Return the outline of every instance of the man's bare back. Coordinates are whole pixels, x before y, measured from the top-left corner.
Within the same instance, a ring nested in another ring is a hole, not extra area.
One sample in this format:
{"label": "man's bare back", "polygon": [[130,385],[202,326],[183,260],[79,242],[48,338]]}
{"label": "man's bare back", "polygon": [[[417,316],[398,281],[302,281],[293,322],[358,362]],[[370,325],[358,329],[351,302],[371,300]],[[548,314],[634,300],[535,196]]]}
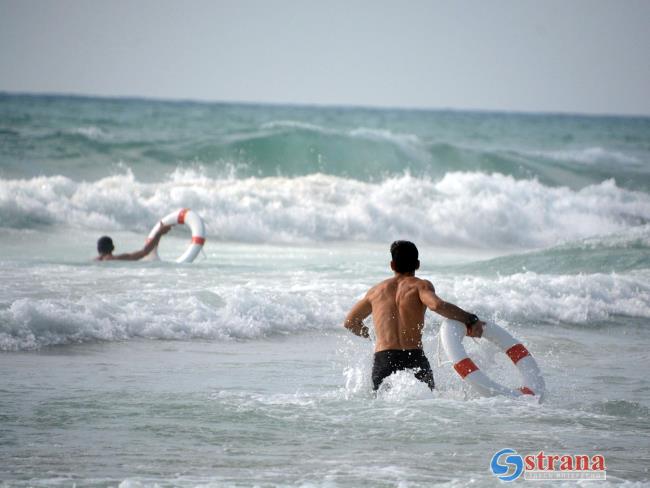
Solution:
{"label": "man's bare back", "polygon": [[[430,372],[430,368],[422,350],[422,335],[425,313],[427,308],[445,317],[465,323],[468,329],[468,336],[481,337],[483,323],[473,314],[469,313],[450,303],[446,302],[436,295],[434,287],[430,281],[415,277],[415,270],[419,269],[418,251],[414,244],[407,241],[395,241],[391,247],[392,260],[391,269],[395,272],[394,276],[374,286],[352,307],[345,320],[344,326],[355,334],[364,337],[369,338],[368,327],[363,324],[363,320],[372,314],[376,338],[375,349],[375,365],[373,369],[373,379],[376,389],[386,375],[401,369],[412,368],[409,364],[411,360],[407,358],[396,359],[401,352],[411,352],[415,355],[422,356],[418,360],[422,370],[426,370],[420,379],[427,382],[432,389],[433,378],[425,379]],[[390,353],[394,357],[387,359],[383,357]]]}
{"label": "man's bare back", "polygon": [[[346,327],[352,329],[359,325],[365,317],[372,314],[376,338],[375,352],[391,349],[407,350],[412,349],[422,349],[422,332],[424,325],[424,318],[427,307],[443,316],[466,323],[472,319],[473,315],[466,312],[452,304],[443,301],[435,293],[435,289],[430,281],[418,278],[413,275],[397,274],[395,276],[380,283],[369,290],[364,298],[355,305],[346,319]],[[474,335],[480,337],[478,331]]]}
{"label": "man's bare back", "polygon": [[398,275],[380,283],[369,290],[366,296],[367,303],[372,311],[373,322],[375,326],[376,343],[375,352],[391,349],[422,349],[422,332],[426,307],[420,299],[420,290],[424,283],[421,279],[411,276]]}

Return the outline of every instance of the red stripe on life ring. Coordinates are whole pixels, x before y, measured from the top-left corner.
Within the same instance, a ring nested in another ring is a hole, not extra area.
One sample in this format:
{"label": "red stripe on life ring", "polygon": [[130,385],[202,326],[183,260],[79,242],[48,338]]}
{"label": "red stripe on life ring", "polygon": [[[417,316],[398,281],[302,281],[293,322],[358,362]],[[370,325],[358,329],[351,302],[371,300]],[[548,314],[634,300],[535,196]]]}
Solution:
{"label": "red stripe on life ring", "polygon": [[521,387],[520,386],[519,390],[522,394],[527,395],[535,395],[535,394],[532,390],[525,386]]}
{"label": "red stripe on life ring", "polygon": [[203,245],[205,242],[205,238],[196,236],[193,236],[192,239],[192,243],[195,244]]}
{"label": "red stripe on life ring", "polygon": [[468,357],[454,364],[454,368],[459,375],[464,378],[471,373],[475,371],[479,370],[475,363]]}
{"label": "red stripe on life ring", "polygon": [[515,344],[506,351],[506,353],[510,358],[513,362],[515,364],[520,360],[525,357],[530,355],[529,351],[526,348],[523,344]]}
{"label": "red stripe on life ring", "polygon": [[178,224],[184,224],[184,222],[186,214],[189,210],[190,209],[184,208],[179,212],[177,220]]}

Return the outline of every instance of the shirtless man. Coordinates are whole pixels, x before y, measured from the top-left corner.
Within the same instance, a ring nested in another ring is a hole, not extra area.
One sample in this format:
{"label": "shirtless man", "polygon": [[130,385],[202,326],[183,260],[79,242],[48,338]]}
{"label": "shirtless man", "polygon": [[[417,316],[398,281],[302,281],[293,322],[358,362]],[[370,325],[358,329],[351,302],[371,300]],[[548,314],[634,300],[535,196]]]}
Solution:
{"label": "shirtless man", "polygon": [[98,256],[94,259],[99,261],[118,260],[134,261],[142,259],[150,253],[158,244],[162,235],[168,233],[171,228],[171,225],[162,225],[162,222],[159,230],[151,240],[149,240],[141,250],[131,253],[127,253],[116,255],[112,254],[114,247],[112,239],[108,236],[101,236],[97,243]]}
{"label": "shirtless man", "polygon": [[377,391],[384,378],[399,370],[413,369],[417,379],[424,382],[433,390],[434,382],[432,370],[422,348],[422,332],[424,325],[424,316],[427,307],[444,317],[466,323],[469,337],[481,337],[484,323],[477,316],[439,298],[431,282],[415,277],[415,270],[419,269],[418,250],[411,241],[395,241],[390,248],[392,259],[390,266],[394,272],[394,276],[372,287],[362,299],[352,307],[345,320],[344,326],[358,336],[369,338],[368,327],[363,324],[363,320],[372,314],[376,338],[374,361],[372,373],[373,389]]}

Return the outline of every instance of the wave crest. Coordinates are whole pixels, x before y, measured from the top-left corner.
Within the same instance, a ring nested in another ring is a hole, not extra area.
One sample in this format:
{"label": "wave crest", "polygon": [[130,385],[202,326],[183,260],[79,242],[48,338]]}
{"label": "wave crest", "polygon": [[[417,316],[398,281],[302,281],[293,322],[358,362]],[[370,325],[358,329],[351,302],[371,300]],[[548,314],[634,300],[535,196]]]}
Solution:
{"label": "wave crest", "polygon": [[327,329],[339,324],[344,312],[343,304],[335,297],[331,301],[324,300],[319,289],[287,291],[239,285],[213,292],[207,291],[184,294],[164,294],[159,297],[149,296],[143,300],[128,296],[109,302],[99,297],[31,299],[25,298],[17,299],[0,311],[0,351],[27,350],[48,346],[103,341],[111,342],[139,338],[174,340],[205,339],[232,340],[258,339],[270,336],[304,332],[313,329]]}
{"label": "wave crest", "polygon": [[[351,304],[371,283],[328,281],[298,281],[283,289],[278,289],[276,282],[260,279],[238,285],[224,284],[208,289],[171,293],[167,290],[143,295],[126,291],[113,296],[86,296],[75,299],[65,296],[46,298],[18,298],[0,307],[0,350],[29,350],[46,346],[105,341],[121,341],[136,338],[175,340],[205,339],[210,340],[257,340],[273,336],[319,331],[323,332],[341,330],[341,322]],[[505,320],[515,324],[570,323],[589,327],[612,316],[650,318],[650,289],[647,271],[623,274],[549,275],[527,272],[503,277],[441,276],[433,280],[440,297],[476,311],[483,318],[500,321]],[[437,329],[440,317],[430,312],[427,316],[428,335]]]}
{"label": "wave crest", "polygon": [[448,173],[439,181],[405,175],[374,183],[321,174],[290,178],[211,178],[195,170],[177,170],[162,183],[138,182],[130,171],[93,182],[76,182],[63,176],[34,178],[27,180],[0,180],[0,226],[16,228],[57,225],[96,230],[128,230],[145,233],[158,218],[179,207],[191,207],[205,219],[210,238],[246,242],[298,243],[316,241],[386,241],[402,238],[445,247],[459,245],[478,248],[533,248],[625,230],[650,222],[650,196],[644,193],[621,189],[612,179],[577,191],[564,187],[548,187],[535,180],[519,180],[499,174],[470,173]]}

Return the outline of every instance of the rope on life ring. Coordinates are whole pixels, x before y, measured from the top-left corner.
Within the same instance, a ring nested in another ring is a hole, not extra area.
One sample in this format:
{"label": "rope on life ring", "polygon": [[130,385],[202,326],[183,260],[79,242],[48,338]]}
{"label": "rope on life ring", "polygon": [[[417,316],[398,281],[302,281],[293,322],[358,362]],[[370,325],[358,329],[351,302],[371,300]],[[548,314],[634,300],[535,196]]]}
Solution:
{"label": "rope on life ring", "polygon": [[545,383],[540,370],[535,360],[524,345],[503,328],[493,323],[486,323],[483,329],[483,337],[497,346],[512,360],[520,374],[523,385],[517,389],[511,389],[494,381],[481,371],[468,355],[462,343],[467,331],[465,324],[446,318],[442,323],[440,331],[440,336],[445,352],[453,364],[455,370],[475,391],[484,396],[506,395],[512,397],[519,397],[523,395],[533,395],[542,401],[545,391]]}
{"label": "rope on life ring", "polygon": [[[190,244],[183,254],[174,261],[178,263],[191,263],[197,256],[201,250],[205,242],[205,226],[203,221],[197,213],[187,208],[183,208],[167,215],[152,228],[147,238],[147,243],[156,235],[161,225],[185,225],[189,227],[191,231],[191,240]],[[156,260],[160,259],[156,248],[150,253],[151,259]]]}

